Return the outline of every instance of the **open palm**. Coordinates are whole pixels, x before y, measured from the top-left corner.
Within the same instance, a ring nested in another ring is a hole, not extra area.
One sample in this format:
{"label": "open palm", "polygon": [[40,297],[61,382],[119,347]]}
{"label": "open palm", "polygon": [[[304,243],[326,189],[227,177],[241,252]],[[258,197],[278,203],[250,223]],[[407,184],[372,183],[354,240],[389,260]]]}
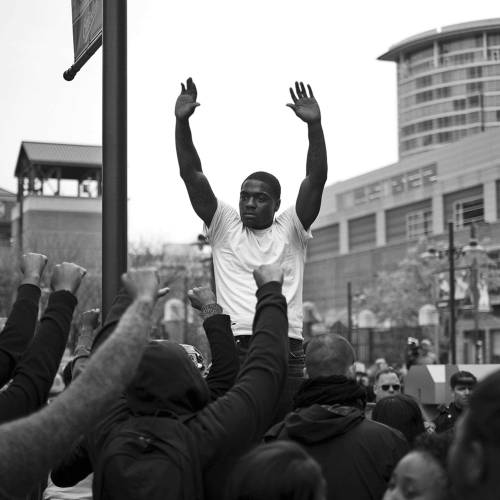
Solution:
{"label": "open palm", "polygon": [[300,119],[307,123],[312,123],[321,119],[321,115],[318,103],[314,97],[311,87],[307,85],[309,96],[306,90],[303,82],[295,82],[295,91],[290,87],[290,92],[293,103],[286,104],[291,108]]}

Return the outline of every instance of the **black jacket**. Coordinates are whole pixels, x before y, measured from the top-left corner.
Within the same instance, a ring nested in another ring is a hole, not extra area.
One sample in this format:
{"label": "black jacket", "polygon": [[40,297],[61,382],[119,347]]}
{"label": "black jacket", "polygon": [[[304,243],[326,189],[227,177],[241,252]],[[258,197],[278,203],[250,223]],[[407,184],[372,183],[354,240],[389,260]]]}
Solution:
{"label": "black jacket", "polygon": [[456,422],[459,417],[462,413],[462,410],[456,406],[454,402],[452,402],[447,406],[443,405],[439,407],[439,413],[434,422],[436,427],[434,432],[440,433],[448,431],[454,428]]}
{"label": "black jacket", "polygon": [[[12,380],[9,386],[0,393],[0,423],[10,421],[27,415],[37,410],[46,404],[47,398],[65,349],[70,329],[72,317],[77,301],[73,294],[67,291],[57,291],[50,295],[46,309],[42,317],[36,334],[26,350],[17,363],[11,375]],[[26,328],[34,329],[38,310],[38,301],[39,293],[33,285],[24,285],[19,288],[18,300],[22,302],[15,305],[7,323],[16,331]],[[23,331],[22,336],[32,335],[32,331]],[[16,360],[19,356],[13,356],[12,360]]]}
{"label": "black jacket", "polygon": [[[57,486],[70,486],[84,477],[99,463],[99,456],[111,426],[128,417],[130,408],[145,410],[143,403],[184,416],[189,415],[186,425],[192,434],[197,445],[197,461],[203,471],[228,456],[237,456],[262,438],[275,413],[279,394],[283,388],[287,367],[288,341],[287,305],[278,283],[272,282],[261,287],[256,294],[258,299],[254,324],[254,335],[249,354],[233,388],[210,403],[210,390],[191,362],[185,364],[186,354],[180,346],[164,344],[162,351],[150,351],[149,363],[143,363],[128,391],[126,404],[118,403],[107,416],[63,462],[50,476]],[[209,478],[218,485],[219,499],[227,476],[227,469],[218,470]],[[224,315],[217,315],[207,320],[215,323],[214,327],[230,330],[229,318]]]}
{"label": "black jacket", "polygon": [[[306,407],[298,408],[289,414],[284,421],[271,428],[266,435],[266,441],[281,439],[288,439],[298,442],[316,459],[321,466],[327,483],[327,499],[332,500],[378,500],[382,497],[393,469],[399,460],[408,450],[408,443],[401,433],[384,425],[366,419],[362,409],[351,406],[346,406],[336,402],[332,404],[312,404]],[[334,377],[332,385],[339,384],[346,399],[355,400],[346,396],[349,383],[344,377]],[[306,382],[314,393],[314,380]],[[331,400],[337,399],[333,393]],[[353,384],[352,391],[357,391]]]}

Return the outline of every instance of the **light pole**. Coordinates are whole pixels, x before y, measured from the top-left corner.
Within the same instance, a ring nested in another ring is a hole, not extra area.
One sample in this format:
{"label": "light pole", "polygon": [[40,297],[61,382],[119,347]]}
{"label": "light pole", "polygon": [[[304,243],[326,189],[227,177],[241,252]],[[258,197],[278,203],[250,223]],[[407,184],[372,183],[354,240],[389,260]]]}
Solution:
{"label": "light pole", "polygon": [[424,327],[428,327],[432,328],[433,332],[433,340],[435,348],[435,353],[437,358],[439,359],[439,313],[435,305],[431,304],[424,304],[419,310],[418,318],[418,322],[419,326]]}

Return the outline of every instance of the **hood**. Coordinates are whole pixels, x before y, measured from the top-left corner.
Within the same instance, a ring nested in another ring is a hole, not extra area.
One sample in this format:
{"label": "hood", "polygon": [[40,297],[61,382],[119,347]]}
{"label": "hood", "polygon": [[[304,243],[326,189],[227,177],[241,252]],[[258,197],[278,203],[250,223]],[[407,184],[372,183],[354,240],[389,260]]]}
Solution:
{"label": "hood", "polygon": [[203,408],[209,402],[209,392],[207,384],[183,347],[173,342],[152,342],[147,346],[135,376],[125,392],[128,405],[133,411],[146,413],[150,413],[160,410],[169,411],[177,415],[182,415],[196,412]]}
{"label": "hood", "polygon": [[361,423],[365,418],[362,410],[353,407],[337,405],[329,406],[316,404],[306,408],[296,410],[288,415],[284,422],[284,428],[290,438],[306,445],[318,443],[332,438],[344,434]]}

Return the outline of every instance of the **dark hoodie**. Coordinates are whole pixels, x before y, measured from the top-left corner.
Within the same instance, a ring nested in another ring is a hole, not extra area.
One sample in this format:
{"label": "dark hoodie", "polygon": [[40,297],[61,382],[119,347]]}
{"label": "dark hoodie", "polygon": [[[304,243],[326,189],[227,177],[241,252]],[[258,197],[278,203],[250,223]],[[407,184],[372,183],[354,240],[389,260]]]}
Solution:
{"label": "dark hoodie", "polygon": [[[321,404],[312,404],[298,408],[286,416],[284,421],[271,428],[266,435],[266,441],[281,439],[289,439],[300,443],[321,465],[327,484],[327,499],[332,500],[378,500],[382,497],[393,469],[399,460],[408,450],[408,445],[405,439],[399,432],[381,424],[365,419],[363,409],[359,407],[342,405],[339,400],[343,398],[353,404],[360,399],[359,385],[345,377],[335,376],[333,377],[307,380],[296,398],[296,402],[310,401],[312,395],[316,394]],[[328,398],[332,404],[327,404]]]}
{"label": "dark hoodie", "polygon": [[[209,402],[209,391],[207,385],[183,348],[174,344],[164,343],[148,348],[133,383],[128,388],[125,399],[119,402],[102,422],[71,453],[51,476],[57,486],[71,486],[86,476],[99,461],[99,457],[106,443],[106,438],[112,428],[130,417],[131,412],[148,413],[159,410],[181,416],[197,447],[197,459],[201,469],[205,470],[229,456],[237,456],[261,438],[271,422],[276,410],[278,398],[286,377],[288,346],[287,334],[288,328],[286,300],[281,293],[281,284],[271,281],[257,290],[257,304],[253,328],[254,334],[247,359],[233,388],[214,401]],[[217,486],[219,498],[229,471],[225,467],[212,469],[210,480]],[[230,330],[229,318],[224,315],[216,315],[205,321],[204,328],[219,328]]]}

